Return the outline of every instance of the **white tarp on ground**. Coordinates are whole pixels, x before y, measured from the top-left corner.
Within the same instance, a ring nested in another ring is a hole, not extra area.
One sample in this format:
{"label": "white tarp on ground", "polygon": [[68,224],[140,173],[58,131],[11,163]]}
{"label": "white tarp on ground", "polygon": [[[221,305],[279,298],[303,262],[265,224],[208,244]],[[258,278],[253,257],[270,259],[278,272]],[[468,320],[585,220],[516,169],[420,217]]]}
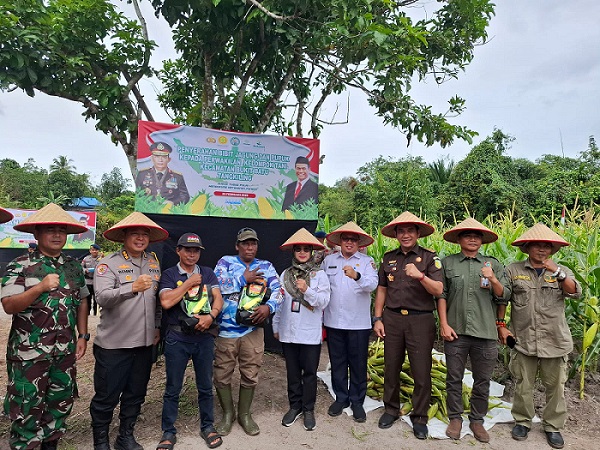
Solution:
{"label": "white tarp on ground", "polygon": [[[490,410],[484,420],[484,426],[486,430],[491,429],[496,423],[509,423],[514,421],[511,412],[512,404],[499,399],[504,394],[504,386],[492,381],[490,387],[490,397],[496,397],[489,400],[493,403],[500,403],[500,405]],[[429,434],[432,438],[441,439],[448,439],[445,433],[447,424],[435,418],[428,421]],[[318,377],[326,384],[331,395],[335,398],[331,382],[331,375],[329,364],[326,371],[317,373]],[[375,410],[384,406],[382,401],[375,400],[367,396],[363,406],[366,412]],[[466,414],[463,417],[463,425],[461,433],[461,438],[468,434],[473,434],[469,428],[469,420]],[[472,373],[466,369],[463,381],[467,386],[472,387],[473,383]],[[433,351],[433,356],[444,361],[446,355]],[[402,416],[402,419],[410,426],[412,426],[409,416]],[[352,416],[352,411],[350,406],[343,411],[349,416]]]}

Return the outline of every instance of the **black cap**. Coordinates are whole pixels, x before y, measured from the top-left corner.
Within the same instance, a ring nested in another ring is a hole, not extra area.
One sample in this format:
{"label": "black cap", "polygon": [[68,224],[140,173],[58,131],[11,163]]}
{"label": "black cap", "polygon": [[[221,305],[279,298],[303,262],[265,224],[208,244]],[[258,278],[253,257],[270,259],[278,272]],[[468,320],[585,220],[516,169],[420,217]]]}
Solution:
{"label": "black cap", "polygon": [[328,234],[324,231],[320,230],[314,233],[314,236],[318,238],[325,238],[327,235]]}
{"label": "black cap", "polygon": [[37,249],[38,245],[37,244],[32,242],[33,243],[29,243],[28,246],[28,247],[33,249]]}
{"label": "black cap", "polygon": [[303,156],[298,156],[295,162],[295,164],[304,164],[308,165],[310,164],[308,158]]}
{"label": "black cap", "polygon": [[96,245],[95,243],[91,245],[90,248],[93,248],[97,250],[101,250],[101,248],[97,243]]}
{"label": "black cap", "polygon": [[189,247],[193,247],[197,248],[204,249],[201,239],[197,234],[193,233],[184,233],[179,239],[176,246]]}

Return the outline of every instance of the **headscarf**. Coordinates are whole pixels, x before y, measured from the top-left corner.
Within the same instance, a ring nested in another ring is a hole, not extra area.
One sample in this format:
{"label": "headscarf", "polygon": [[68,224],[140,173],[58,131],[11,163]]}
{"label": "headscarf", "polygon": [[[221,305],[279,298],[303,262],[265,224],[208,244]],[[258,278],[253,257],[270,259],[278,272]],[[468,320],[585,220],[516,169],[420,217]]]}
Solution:
{"label": "headscarf", "polygon": [[283,282],[285,289],[292,297],[301,301],[304,300],[304,295],[296,286],[295,280],[300,279],[304,279],[309,285],[310,281],[310,274],[314,271],[320,270],[320,266],[314,260],[314,249],[309,260],[304,263],[300,263],[294,256],[292,260],[292,264],[285,272]]}

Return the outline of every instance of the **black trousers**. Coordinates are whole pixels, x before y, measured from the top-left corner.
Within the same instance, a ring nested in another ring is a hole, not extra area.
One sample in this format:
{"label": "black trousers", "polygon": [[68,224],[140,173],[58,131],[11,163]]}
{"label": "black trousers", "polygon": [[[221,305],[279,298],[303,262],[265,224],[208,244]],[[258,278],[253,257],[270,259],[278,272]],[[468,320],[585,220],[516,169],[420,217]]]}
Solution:
{"label": "black trousers", "polygon": [[414,315],[404,315],[385,309],[383,313],[383,319],[385,330],[384,350],[385,358],[384,404],[385,412],[398,417],[400,405],[399,395],[400,385],[399,375],[407,352],[410,363],[411,371],[414,380],[414,391],[412,397],[413,409],[411,413],[412,424],[419,423],[426,424],[428,420],[427,413],[431,396],[431,382],[432,352],[436,331],[435,319],[433,314]]}
{"label": "black trousers", "polygon": [[[353,404],[362,405],[366,395],[368,345],[371,329],[361,330],[345,330],[326,327],[329,356],[331,365],[332,387],[336,396],[336,402],[348,405]],[[350,380],[348,380],[348,371]]]}
{"label": "black trousers", "polygon": [[140,412],[141,406],[144,402],[152,366],[152,346],[126,349],[104,349],[94,344],[93,351],[95,359],[94,382],[95,393],[90,405],[90,412],[92,420],[92,427],[103,427],[110,424],[115,407],[120,403],[120,410],[119,417],[121,424],[135,423]]}
{"label": "black trousers", "polygon": [[283,353],[285,358],[286,364],[288,391],[288,397],[290,408],[306,411],[313,411],[316,402],[317,382],[317,371],[320,358],[321,344],[312,345],[306,344],[286,343],[282,343]]}

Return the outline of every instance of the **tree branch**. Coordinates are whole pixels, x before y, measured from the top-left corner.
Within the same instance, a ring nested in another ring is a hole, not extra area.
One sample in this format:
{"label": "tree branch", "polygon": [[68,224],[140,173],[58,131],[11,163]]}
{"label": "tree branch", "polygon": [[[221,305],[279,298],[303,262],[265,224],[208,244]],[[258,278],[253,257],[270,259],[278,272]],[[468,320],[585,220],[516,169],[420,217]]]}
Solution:
{"label": "tree branch", "polygon": [[260,3],[256,0],[246,0],[246,3],[251,5],[257,8],[261,11],[266,15],[276,20],[284,21],[297,18],[298,17],[297,15],[287,16],[281,16],[274,13],[273,13],[267,9]]}
{"label": "tree branch", "polygon": [[255,132],[261,133],[264,132],[277,108],[277,105],[299,65],[302,59],[300,51],[294,51],[294,55],[283,78],[267,104],[265,108],[264,113],[255,128]]}

